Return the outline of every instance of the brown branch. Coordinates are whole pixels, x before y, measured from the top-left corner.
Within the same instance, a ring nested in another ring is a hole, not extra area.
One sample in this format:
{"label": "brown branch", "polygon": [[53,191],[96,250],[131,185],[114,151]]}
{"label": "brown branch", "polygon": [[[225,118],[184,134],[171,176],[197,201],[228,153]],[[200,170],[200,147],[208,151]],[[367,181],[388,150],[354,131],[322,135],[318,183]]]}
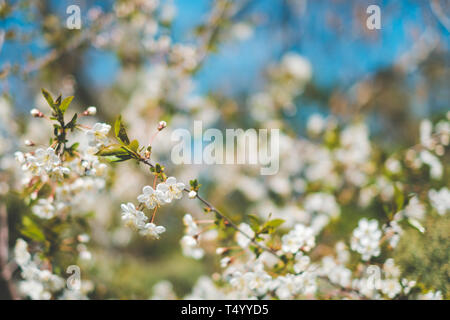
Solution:
{"label": "brown branch", "polygon": [[438,20],[445,28],[449,33],[450,31],[450,18],[447,17],[443,11],[441,6],[439,0],[431,0],[430,3],[431,10]]}
{"label": "brown branch", "polygon": [[[232,220],[216,208],[210,203],[206,200],[200,196],[196,193],[196,198],[209,208],[209,210],[217,214],[222,219],[231,227],[248,239],[255,245],[262,250],[267,252],[271,254],[284,263],[280,256],[276,252],[276,251],[271,248],[265,246],[255,240],[255,238],[242,231]],[[144,158],[140,158],[139,161],[153,168],[155,167],[148,159]],[[188,193],[191,191],[186,188],[182,190]]]}
{"label": "brown branch", "polygon": [[[276,251],[257,242],[255,239],[244,232],[229,218],[210,203],[206,200],[197,194],[196,198],[209,208],[213,212],[220,216],[227,224],[245,237],[262,250],[269,253],[274,256],[279,260],[284,263],[283,259],[276,253]],[[329,284],[335,287],[344,293],[357,295],[360,299],[369,299],[368,297],[361,293],[356,289],[345,287],[332,281],[326,276],[318,276],[318,278],[324,280]],[[155,169],[155,167],[148,159],[144,158],[140,158],[139,161]],[[183,191],[190,192],[186,187]]]}
{"label": "brown branch", "polygon": [[93,26],[92,29],[76,37],[64,47],[51,50],[50,52],[43,56],[37,59],[27,63],[24,67],[22,72],[24,76],[25,75],[38,70],[42,68],[61,57],[65,53],[75,49],[91,39],[96,36],[97,32],[103,28],[111,24],[113,20],[113,16],[109,14],[103,16],[99,21],[96,26]]}
{"label": "brown branch", "polygon": [[20,299],[16,291],[15,285],[12,280],[12,272],[11,267],[8,263],[9,255],[9,234],[8,225],[7,212],[5,204],[0,205],[0,276],[6,284],[8,291],[9,295],[12,299],[16,300]]}

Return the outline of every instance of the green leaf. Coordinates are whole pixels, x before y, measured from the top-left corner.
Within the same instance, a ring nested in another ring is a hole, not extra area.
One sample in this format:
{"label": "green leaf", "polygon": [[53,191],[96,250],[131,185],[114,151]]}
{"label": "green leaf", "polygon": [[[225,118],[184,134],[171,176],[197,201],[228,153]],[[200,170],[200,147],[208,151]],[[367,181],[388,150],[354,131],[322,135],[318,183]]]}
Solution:
{"label": "green leaf", "polygon": [[256,215],[252,214],[250,214],[248,215],[250,222],[250,226],[255,233],[257,233],[259,231],[261,224],[259,219]]}
{"label": "green leaf", "polygon": [[94,155],[101,156],[129,156],[131,157],[128,151],[121,146],[122,145],[114,144],[116,145],[111,145],[107,147],[101,149]]}
{"label": "green leaf", "polygon": [[130,143],[128,136],[126,132],[125,126],[124,126],[122,121],[122,117],[119,115],[116,120],[114,126],[116,138],[126,145],[129,145]]}
{"label": "green leaf", "polygon": [[72,96],[68,96],[70,97],[65,98],[61,103],[59,107],[62,113],[64,113],[67,109],[72,101],[74,97]]}
{"label": "green leaf", "polygon": [[72,144],[69,148],[71,151],[76,151],[79,146],[79,142],[76,142]]}
{"label": "green leaf", "polygon": [[41,91],[44,97],[51,108],[54,109],[54,102],[52,97],[50,93],[46,90],[42,88]]}
{"label": "green leaf", "polygon": [[55,99],[54,105],[56,106],[60,106],[62,98],[62,97],[60,94],[56,100]]}
{"label": "green leaf", "polygon": [[139,144],[137,140],[133,140],[133,142],[132,140],[128,146],[128,148],[135,152],[137,152],[138,148],[139,148]]}
{"label": "green leaf", "polygon": [[72,130],[73,131],[77,123],[77,114],[75,113],[73,117],[70,121],[65,127]]}
{"label": "green leaf", "polygon": [[409,224],[418,230],[419,232],[424,233],[425,231],[425,229],[419,221],[415,219],[411,218],[408,219]]}
{"label": "green leaf", "polygon": [[266,222],[265,226],[273,228],[277,228],[278,227],[286,221],[282,219],[274,219],[272,220],[271,220],[267,222]]}
{"label": "green leaf", "polygon": [[108,160],[112,162],[121,162],[126,161],[133,158],[132,156],[128,155],[122,155],[124,156],[108,157],[107,158]]}
{"label": "green leaf", "polygon": [[398,211],[402,210],[404,206],[404,202],[405,198],[403,193],[395,183],[394,186],[394,194],[396,205],[396,210]]}
{"label": "green leaf", "polygon": [[33,240],[38,241],[40,242],[45,241],[45,236],[38,226],[32,219],[27,216],[24,216],[22,220],[22,227],[21,234]]}

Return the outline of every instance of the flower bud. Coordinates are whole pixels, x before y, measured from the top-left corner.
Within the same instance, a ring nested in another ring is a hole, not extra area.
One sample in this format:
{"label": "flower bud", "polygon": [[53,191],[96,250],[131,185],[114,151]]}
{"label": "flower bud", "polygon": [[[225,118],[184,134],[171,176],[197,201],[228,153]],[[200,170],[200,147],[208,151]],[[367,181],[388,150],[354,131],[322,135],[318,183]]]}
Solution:
{"label": "flower bud", "polygon": [[158,126],[158,130],[160,131],[164,129],[164,128],[168,126],[167,125],[166,121],[160,121]]}
{"label": "flower bud", "polygon": [[191,190],[188,195],[189,198],[192,199],[196,198],[197,194],[196,191],[192,190]]}
{"label": "flower bud", "polygon": [[33,146],[36,144],[32,141],[27,139],[27,140],[24,141],[24,144],[27,146]]}
{"label": "flower bud", "polygon": [[87,108],[86,111],[87,115],[91,116],[96,115],[97,111],[97,108],[95,106],[91,106]]}
{"label": "flower bud", "polygon": [[228,248],[220,247],[219,246],[216,250],[216,254],[218,255],[222,255],[224,253],[228,251]]}
{"label": "flower bud", "polygon": [[43,117],[43,115],[41,111],[35,108],[33,108],[30,112],[30,114],[34,117],[38,118]]}

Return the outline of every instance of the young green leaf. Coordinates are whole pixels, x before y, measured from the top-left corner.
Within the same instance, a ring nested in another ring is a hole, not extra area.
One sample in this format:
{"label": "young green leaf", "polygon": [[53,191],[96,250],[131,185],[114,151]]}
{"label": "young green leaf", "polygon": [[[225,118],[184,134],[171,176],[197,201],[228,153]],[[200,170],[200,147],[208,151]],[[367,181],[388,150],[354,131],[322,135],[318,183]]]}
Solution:
{"label": "young green leaf", "polygon": [[59,107],[62,113],[64,113],[66,111],[74,97],[72,96],[68,96],[70,97],[65,98],[61,103]]}
{"label": "young green leaf", "polygon": [[126,132],[125,126],[124,126],[122,121],[122,117],[119,115],[116,120],[114,126],[115,134],[118,140],[122,142],[123,144],[127,145],[131,144],[130,143],[128,136]]}
{"label": "young green leaf", "polygon": [[70,121],[65,127],[68,129],[74,130],[77,123],[77,114],[75,113],[73,117]]}
{"label": "young green leaf", "polygon": [[50,93],[46,90],[42,88],[41,91],[44,97],[51,108],[54,109],[54,102],[52,97]]}
{"label": "young green leaf", "polygon": [[131,157],[129,153],[123,146],[116,144],[115,145],[111,145],[107,147],[101,149],[94,155],[101,156],[129,156]]}
{"label": "young green leaf", "polygon": [[45,241],[45,236],[41,230],[38,226],[32,219],[27,216],[24,216],[22,220],[22,227],[21,231],[22,235],[23,235],[35,241]]}
{"label": "young green leaf", "polygon": [[132,140],[128,146],[128,148],[135,152],[137,152],[138,148],[139,148],[139,144],[137,140],[133,140],[133,142]]}

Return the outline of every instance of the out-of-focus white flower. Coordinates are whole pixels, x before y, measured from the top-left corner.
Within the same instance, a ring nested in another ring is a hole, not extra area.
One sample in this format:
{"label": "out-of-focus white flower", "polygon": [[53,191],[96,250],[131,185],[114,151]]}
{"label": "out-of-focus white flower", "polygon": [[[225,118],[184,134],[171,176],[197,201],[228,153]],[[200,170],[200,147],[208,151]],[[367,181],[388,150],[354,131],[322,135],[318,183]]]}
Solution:
{"label": "out-of-focus white flower", "polygon": [[305,202],[304,204],[305,210],[311,213],[320,214],[324,214],[330,217],[334,218],[340,215],[340,209],[338,205],[334,196],[330,194],[326,193],[319,192],[310,194],[305,198]]}
{"label": "out-of-focus white flower", "polygon": [[401,170],[401,165],[400,161],[396,159],[391,157],[386,160],[385,165],[386,169],[395,174],[399,173]]}
{"label": "out-of-focus white flower", "polygon": [[430,291],[425,294],[419,295],[419,300],[442,300],[443,298],[442,292],[440,291]]}
{"label": "out-of-focus white flower", "polygon": [[296,253],[300,250],[308,251],[312,249],[315,245],[315,241],[314,232],[312,228],[307,227],[302,224],[296,224],[293,230],[292,230],[287,234],[283,235],[282,240],[282,251],[292,253]]}
{"label": "out-of-focus white flower", "polygon": [[427,164],[430,168],[430,174],[433,179],[438,179],[442,178],[443,172],[443,167],[441,163],[437,157],[428,151],[427,150],[423,150],[420,154],[420,159],[421,159],[423,163]]}
{"label": "out-of-focus white flower", "polygon": [[166,280],[162,280],[157,283],[153,286],[153,294],[151,298],[153,300],[174,300],[177,298],[175,292],[173,291],[173,287],[172,283]]}
{"label": "out-of-focus white flower", "polygon": [[65,176],[63,175],[68,175],[70,173],[70,169],[66,167],[61,166],[57,166],[53,168],[52,173],[55,176],[59,178],[63,178]]}
{"label": "out-of-focus white flower", "polygon": [[415,197],[411,198],[407,206],[405,207],[404,212],[404,213],[406,217],[416,219],[420,220],[424,218],[425,212],[425,206],[421,203],[417,197],[418,196],[413,196]]}
{"label": "out-of-focus white flower", "polygon": [[33,258],[27,249],[28,247],[26,242],[22,239],[18,239],[14,249],[15,257],[14,257],[21,270],[21,276],[25,279],[18,283],[18,288],[20,293],[34,300],[47,300],[52,298],[52,293],[56,292],[62,289],[64,285],[64,280],[58,276],[45,269],[41,270],[39,267],[40,262],[39,257],[35,256]]}
{"label": "out-of-focus white flower", "polygon": [[253,34],[253,30],[251,26],[247,23],[241,23],[243,22],[239,23],[235,23],[232,28],[231,32],[235,38],[242,41],[245,40],[249,39]]}
{"label": "out-of-focus white flower", "polygon": [[177,12],[177,9],[173,2],[174,1],[168,1],[163,4],[160,9],[160,15],[159,17],[161,22],[167,24],[171,23],[175,16]]}
{"label": "out-of-focus white flower", "polygon": [[49,300],[51,297],[51,293],[45,290],[44,291],[44,286],[41,282],[34,280],[24,280],[26,281],[21,281],[19,284],[19,291],[23,294],[30,297],[33,300]]}
{"label": "out-of-focus white flower", "polygon": [[192,70],[197,66],[198,60],[196,48],[192,46],[179,44],[175,44],[172,48],[170,55],[170,60],[177,65],[181,66],[184,69],[188,71]]}
{"label": "out-of-focus white flower", "polygon": [[391,299],[392,299],[402,291],[402,287],[397,279],[388,279],[381,281],[381,291]]}
{"label": "out-of-focus white flower", "polygon": [[446,187],[444,187],[438,191],[434,189],[429,190],[428,195],[429,198],[432,206],[435,208],[439,215],[445,215],[450,209],[450,190]]}
{"label": "out-of-focus white flower", "polygon": [[22,239],[18,238],[16,242],[14,249],[14,256],[15,260],[19,266],[20,266],[24,265],[30,261],[31,257],[31,256],[28,251],[28,246],[26,242]]}
{"label": "out-of-focus white flower", "polygon": [[431,121],[428,119],[424,119],[420,124],[420,141],[422,145],[428,149],[432,149],[432,136],[431,138],[433,127]]}
{"label": "out-of-focus white flower", "polygon": [[380,253],[380,249],[379,244],[382,234],[378,227],[378,220],[370,220],[370,221],[364,218],[359,221],[358,226],[353,232],[353,235],[351,241],[351,246],[352,250],[356,251],[362,255],[362,259],[365,261],[369,260],[373,256],[377,257]]}
{"label": "out-of-focus white flower", "polygon": [[52,203],[53,202],[48,199],[39,199],[37,203],[37,204],[32,207],[32,212],[37,216],[43,219],[50,219],[54,217],[56,209],[55,208]]}
{"label": "out-of-focus white flower", "polygon": [[186,227],[186,229],[185,231],[187,235],[192,236],[196,236],[199,234],[200,230],[197,224],[194,220],[190,214],[185,214],[183,218],[183,222]]}
{"label": "out-of-focus white flower", "polygon": [[243,275],[248,288],[253,291],[259,296],[265,294],[269,289],[271,285],[272,277],[264,271],[263,266],[260,264],[255,267],[253,272],[248,272]]}
{"label": "out-of-focus white flower", "polygon": [[295,263],[293,267],[295,272],[298,273],[300,273],[306,270],[310,263],[310,258],[302,253],[300,252],[298,252],[295,257]]}
{"label": "out-of-focus white flower", "polygon": [[326,120],[319,114],[313,114],[313,115],[309,117],[307,124],[307,132],[313,135],[319,135],[324,129],[326,125]]}
{"label": "out-of-focus white flower", "polygon": [[160,234],[164,233],[166,230],[167,229],[163,226],[158,226],[152,223],[147,223],[140,229],[139,233],[144,236],[149,236],[155,239],[159,239],[160,238]]}
{"label": "out-of-focus white flower", "polygon": [[[236,232],[236,240],[239,246],[243,248],[247,248],[251,241],[248,237],[244,236],[241,232]],[[242,223],[239,225],[239,229],[244,233],[251,238],[253,238],[255,234],[251,227],[247,224],[246,223]]]}
{"label": "out-of-focus white flower", "polygon": [[290,75],[296,80],[307,81],[311,78],[312,74],[312,67],[309,61],[304,58],[296,53],[290,52],[284,55],[281,62],[281,65],[285,72]]}
{"label": "out-of-focus white flower", "polygon": [[194,237],[189,235],[186,235],[181,238],[180,242],[182,249],[183,255],[189,257],[191,257],[197,260],[201,259],[204,255],[204,251],[203,249],[199,247],[198,242]]}

